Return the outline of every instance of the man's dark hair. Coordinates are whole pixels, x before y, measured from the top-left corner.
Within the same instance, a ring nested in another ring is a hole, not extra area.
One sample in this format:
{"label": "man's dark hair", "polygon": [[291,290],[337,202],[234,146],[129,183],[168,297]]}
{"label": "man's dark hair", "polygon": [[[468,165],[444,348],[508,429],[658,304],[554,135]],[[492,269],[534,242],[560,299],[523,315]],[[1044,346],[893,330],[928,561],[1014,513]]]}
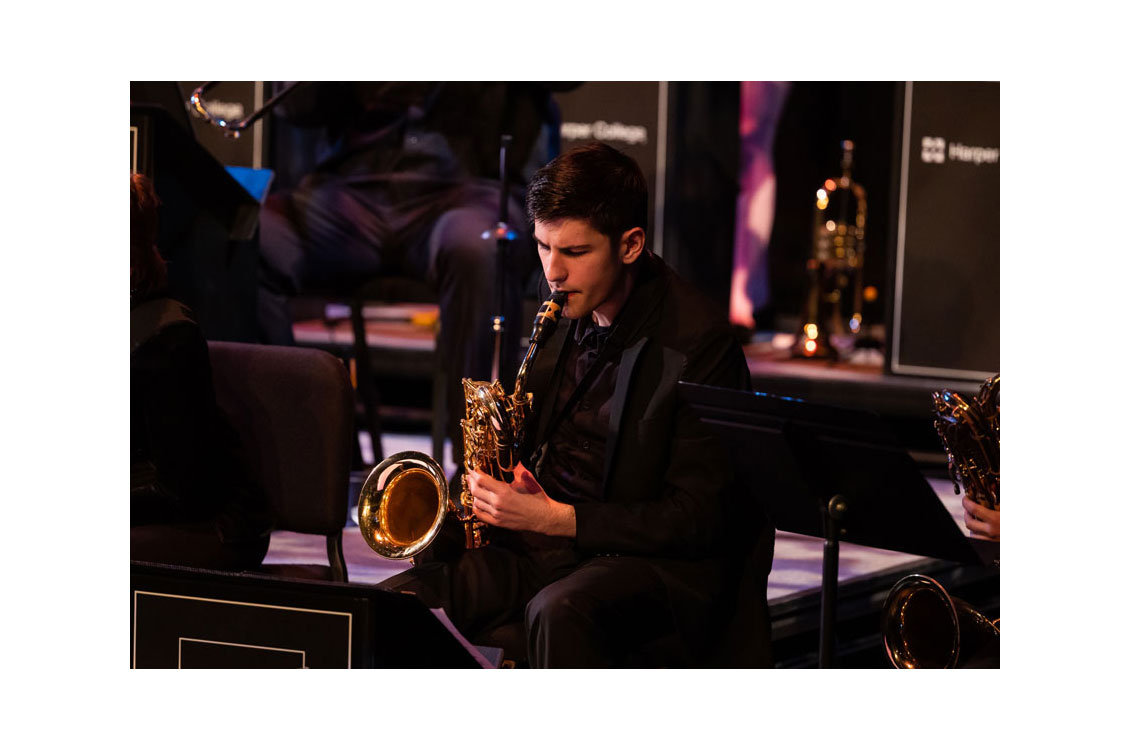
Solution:
{"label": "man's dark hair", "polygon": [[526,202],[527,216],[531,224],[536,221],[547,222],[565,219],[580,219],[588,221],[596,230],[611,238],[614,249],[624,232],[635,227],[646,229],[648,202],[647,183],[636,161],[611,146],[594,142],[571,150],[559,156],[538,171],[529,184]]}

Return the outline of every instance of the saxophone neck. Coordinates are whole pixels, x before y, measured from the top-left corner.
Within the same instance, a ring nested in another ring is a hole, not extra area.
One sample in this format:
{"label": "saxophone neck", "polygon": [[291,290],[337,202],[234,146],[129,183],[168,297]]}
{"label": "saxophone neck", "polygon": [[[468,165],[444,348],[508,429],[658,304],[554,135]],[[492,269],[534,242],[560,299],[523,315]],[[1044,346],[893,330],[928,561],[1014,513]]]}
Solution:
{"label": "saxophone neck", "polygon": [[525,385],[529,369],[535,359],[540,345],[552,335],[557,326],[566,297],[565,293],[555,292],[543,302],[535,319],[533,329],[530,336],[530,345],[518,371],[514,393],[515,402],[523,400],[525,393]]}
{"label": "saxophone neck", "polygon": [[538,345],[532,342],[519,368],[516,380],[514,392],[514,397],[515,401],[519,401],[525,394],[525,388],[529,367],[535,357]]}

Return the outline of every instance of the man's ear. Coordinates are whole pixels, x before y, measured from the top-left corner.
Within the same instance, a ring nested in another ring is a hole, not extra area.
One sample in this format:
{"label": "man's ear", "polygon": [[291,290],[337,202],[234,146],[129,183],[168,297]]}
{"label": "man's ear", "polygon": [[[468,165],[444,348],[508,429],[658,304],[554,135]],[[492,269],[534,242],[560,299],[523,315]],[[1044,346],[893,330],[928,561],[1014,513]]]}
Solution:
{"label": "man's ear", "polygon": [[627,231],[622,235],[619,252],[621,260],[624,264],[630,264],[635,262],[640,256],[644,249],[646,236],[644,230],[638,226]]}

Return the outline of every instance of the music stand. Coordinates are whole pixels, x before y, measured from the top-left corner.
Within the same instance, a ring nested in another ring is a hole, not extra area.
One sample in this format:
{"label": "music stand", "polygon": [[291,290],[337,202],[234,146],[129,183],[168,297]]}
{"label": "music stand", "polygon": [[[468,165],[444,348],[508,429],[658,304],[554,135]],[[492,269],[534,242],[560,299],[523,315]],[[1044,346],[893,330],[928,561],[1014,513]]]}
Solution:
{"label": "music stand", "polygon": [[728,449],[735,466],[743,467],[738,480],[749,497],[759,500],[777,529],[825,539],[821,594],[821,636],[819,666],[832,666],[840,541],[963,563],[981,563],[999,556],[999,544],[980,545],[964,535],[925,478],[876,413],[817,404],[798,399],[679,382],[679,395]]}
{"label": "music stand", "polygon": [[479,668],[490,663],[443,619],[414,597],[367,585],[284,578],[251,572],[237,573],[131,561],[131,667],[152,668],[202,667],[221,668],[247,667],[358,668]]}

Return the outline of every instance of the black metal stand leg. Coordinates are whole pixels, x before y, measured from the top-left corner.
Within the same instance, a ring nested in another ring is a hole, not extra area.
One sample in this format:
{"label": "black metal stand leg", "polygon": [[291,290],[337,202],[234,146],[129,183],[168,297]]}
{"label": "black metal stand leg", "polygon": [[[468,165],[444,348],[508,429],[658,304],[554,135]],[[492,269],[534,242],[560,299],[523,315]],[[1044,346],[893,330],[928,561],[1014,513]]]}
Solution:
{"label": "black metal stand leg", "polygon": [[328,558],[332,569],[333,580],[343,582],[348,582],[348,576],[346,564],[343,552],[343,541],[342,532],[339,531],[335,534],[327,535],[326,542]]}
{"label": "black metal stand leg", "polygon": [[506,308],[509,267],[508,251],[510,242],[515,236],[508,224],[508,214],[509,198],[507,164],[507,150],[512,140],[512,136],[505,134],[501,136],[500,157],[500,201],[499,220],[493,233],[497,243],[495,280],[497,313],[492,319],[491,324],[495,342],[492,360],[491,380],[496,381],[503,378],[502,365],[505,360],[502,350],[506,323],[504,315]]}
{"label": "black metal stand leg", "polygon": [[383,460],[379,409],[379,395],[375,384],[370,351],[367,345],[366,332],[363,315],[363,299],[357,298],[351,306],[351,319],[354,339],[353,352],[356,370],[357,387],[364,409],[366,427],[370,433],[375,464]]}
{"label": "black metal stand leg", "polygon": [[847,509],[846,499],[840,495],[836,495],[829,502],[825,510],[825,536],[821,596],[821,618],[820,641],[818,664],[820,668],[832,668],[835,652],[836,605],[838,594],[838,571],[839,539],[841,532],[840,523]]}
{"label": "black metal stand leg", "polygon": [[439,353],[441,350],[438,336],[436,343],[437,353],[433,370],[432,405],[432,425],[431,434],[432,440],[433,458],[442,465],[443,461],[446,432],[448,421],[447,408],[447,375],[445,366]]}

